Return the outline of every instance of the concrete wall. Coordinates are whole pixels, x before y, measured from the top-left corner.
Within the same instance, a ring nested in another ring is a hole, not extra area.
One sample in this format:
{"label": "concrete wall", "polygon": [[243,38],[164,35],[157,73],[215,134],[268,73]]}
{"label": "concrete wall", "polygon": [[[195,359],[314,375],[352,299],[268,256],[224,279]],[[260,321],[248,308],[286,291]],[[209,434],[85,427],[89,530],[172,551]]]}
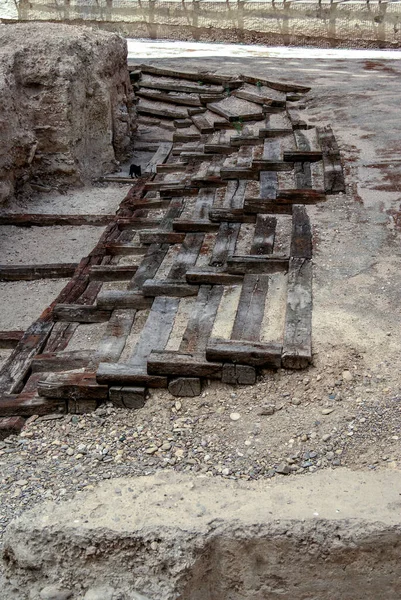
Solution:
{"label": "concrete wall", "polygon": [[132,37],[212,41],[275,43],[282,44],[304,44],[324,46],[401,47],[401,2],[320,2],[315,1],[271,2],[220,0],[209,1],[197,0],[172,0],[166,1],[130,0],[15,0],[20,20],[43,20],[81,22],[88,24],[96,24]]}

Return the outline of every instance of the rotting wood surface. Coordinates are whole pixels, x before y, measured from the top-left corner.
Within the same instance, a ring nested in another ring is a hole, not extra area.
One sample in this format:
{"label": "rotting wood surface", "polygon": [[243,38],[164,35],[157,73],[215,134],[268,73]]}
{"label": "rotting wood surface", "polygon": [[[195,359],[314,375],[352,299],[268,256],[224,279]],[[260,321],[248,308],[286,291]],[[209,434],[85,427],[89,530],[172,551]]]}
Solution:
{"label": "rotting wood surface", "polygon": [[[217,378],[232,384],[254,384],[258,368],[303,368],[312,361],[312,234],[306,205],[325,202],[326,194],[344,191],[345,185],[339,149],[331,127],[315,129],[316,144],[311,145],[305,131],[315,128],[306,121],[302,101],[309,88],[302,85],[276,82],[243,75],[237,78],[144,65],[136,68],[134,88],[138,94],[138,109],[148,128],[164,126],[171,139],[156,144],[154,135],[135,144],[135,149],[154,153],[138,181],[112,175],[101,180],[133,183],[115,215],[65,215],[5,214],[0,217],[0,225],[23,227],[63,225],[95,225],[106,227],[93,251],[77,264],[0,266],[0,278],[4,281],[72,276],[70,282],[27,331],[0,332],[0,346],[13,351],[0,372],[0,417],[22,417],[49,412],[86,412],[108,399],[120,406],[139,408],[145,400],[147,387],[167,387],[175,395],[199,395],[203,378]],[[286,278],[287,291],[285,323],[280,341],[261,339],[272,274],[279,272]],[[70,352],[68,345],[80,323],[108,323],[97,349]],[[310,163],[321,162],[325,189],[313,189]],[[193,302],[186,324],[176,334],[176,321],[182,302]],[[234,313],[224,314],[224,299],[240,287]],[[276,232],[287,220],[292,221],[285,250]],[[137,323],[143,323],[128,359],[125,347]],[[279,173],[294,181],[292,186],[281,187]],[[175,351],[168,348],[169,340],[179,335]],[[107,282],[122,282],[119,289],[105,288]],[[9,430],[23,426],[20,418]],[[222,323],[227,334],[220,335]]]}

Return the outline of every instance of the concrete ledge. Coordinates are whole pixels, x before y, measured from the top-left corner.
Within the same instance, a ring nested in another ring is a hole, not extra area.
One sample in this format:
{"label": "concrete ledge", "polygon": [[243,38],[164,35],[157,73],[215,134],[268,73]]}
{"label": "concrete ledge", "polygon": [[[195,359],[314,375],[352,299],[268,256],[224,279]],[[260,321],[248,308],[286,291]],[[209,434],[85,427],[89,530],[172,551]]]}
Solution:
{"label": "concrete ledge", "polygon": [[[206,478],[192,478],[170,472],[148,477],[105,481],[92,491],[77,494],[73,500],[59,504],[49,503],[26,513],[10,525],[6,534],[3,558],[7,580],[5,597],[34,600],[41,598],[48,585],[58,585],[71,592],[70,598],[110,598],[93,595],[96,586],[111,586],[115,598],[130,600],[143,596],[151,600],[239,600],[245,598],[254,600],[308,598],[323,600],[378,600],[399,600],[401,567],[401,484],[399,475],[392,472],[355,473],[345,470],[320,472],[306,477],[288,478],[251,484]],[[19,596],[13,596],[11,582],[19,587]]]}

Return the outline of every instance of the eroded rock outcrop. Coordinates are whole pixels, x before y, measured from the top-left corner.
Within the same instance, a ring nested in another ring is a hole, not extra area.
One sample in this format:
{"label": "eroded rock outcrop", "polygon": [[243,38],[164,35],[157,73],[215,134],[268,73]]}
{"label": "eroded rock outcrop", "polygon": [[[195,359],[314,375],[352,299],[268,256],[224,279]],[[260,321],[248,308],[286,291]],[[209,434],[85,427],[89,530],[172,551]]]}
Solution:
{"label": "eroded rock outcrop", "polygon": [[113,168],[114,161],[123,159],[129,151],[135,119],[133,96],[126,65],[126,41],[117,35],[85,28],[47,23],[4,25],[0,27],[0,204],[10,198],[28,182],[47,185],[68,185],[82,183]]}

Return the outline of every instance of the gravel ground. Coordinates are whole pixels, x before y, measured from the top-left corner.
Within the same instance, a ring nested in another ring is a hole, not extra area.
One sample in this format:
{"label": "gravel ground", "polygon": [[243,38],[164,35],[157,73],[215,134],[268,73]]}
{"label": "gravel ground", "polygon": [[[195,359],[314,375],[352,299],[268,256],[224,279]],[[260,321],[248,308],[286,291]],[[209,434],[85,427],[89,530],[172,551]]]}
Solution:
{"label": "gravel ground", "polygon": [[250,480],[269,477],[303,476],[318,469],[347,467],[353,469],[397,469],[401,462],[401,427],[399,417],[401,402],[398,383],[390,362],[380,362],[372,368],[366,368],[363,357],[350,350],[345,356],[342,348],[340,361],[336,352],[324,356],[324,363],[301,373],[282,370],[266,373],[255,386],[234,388],[213,382],[198,398],[175,400],[166,391],[152,390],[144,407],[135,411],[116,408],[111,405],[100,406],[95,413],[83,415],[48,416],[30,419],[20,436],[13,436],[0,443],[0,529],[2,534],[8,522],[24,510],[46,499],[60,500],[72,497],[77,491],[89,489],[99,480],[123,476],[149,475],[161,468],[233,479]]}

